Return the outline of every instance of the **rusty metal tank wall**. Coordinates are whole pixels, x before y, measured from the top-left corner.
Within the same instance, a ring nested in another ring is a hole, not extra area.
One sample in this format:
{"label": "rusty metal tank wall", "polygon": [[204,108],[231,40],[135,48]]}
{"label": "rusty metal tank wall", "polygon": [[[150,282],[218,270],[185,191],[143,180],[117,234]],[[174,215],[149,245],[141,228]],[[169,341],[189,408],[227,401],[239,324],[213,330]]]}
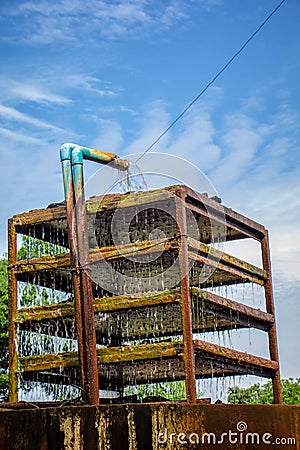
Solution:
{"label": "rusty metal tank wall", "polygon": [[0,407],[0,450],[168,450],[199,449],[208,450],[213,448],[246,450],[251,449],[265,449],[275,446],[279,448],[300,449],[300,406],[274,405],[195,405],[165,403],[165,404],[132,405],[74,406],[66,406],[59,408],[33,408],[27,405],[27,409],[13,409],[11,405],[4,409]]}

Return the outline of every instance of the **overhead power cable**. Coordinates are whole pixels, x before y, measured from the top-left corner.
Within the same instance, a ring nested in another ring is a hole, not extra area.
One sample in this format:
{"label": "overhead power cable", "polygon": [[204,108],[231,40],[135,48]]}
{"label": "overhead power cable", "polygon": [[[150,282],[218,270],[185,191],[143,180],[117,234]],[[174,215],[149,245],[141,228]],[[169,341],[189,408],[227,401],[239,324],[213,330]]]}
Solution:
{"label": "overhead power cable", "polygon": [[207,84],[201,91],[187,106],[171,123],[155,140],[141,155],[137,158],[136,163],[148,153],[168,132],[186,113],[199,99],[208,89],[221,75],[231,64],[237,57],[253,39],[283,4],[287,0],[281,0],[280,2],[272,11],[255,31],[251,35],[245,42],[234,54],[222,68],[218,72]]}

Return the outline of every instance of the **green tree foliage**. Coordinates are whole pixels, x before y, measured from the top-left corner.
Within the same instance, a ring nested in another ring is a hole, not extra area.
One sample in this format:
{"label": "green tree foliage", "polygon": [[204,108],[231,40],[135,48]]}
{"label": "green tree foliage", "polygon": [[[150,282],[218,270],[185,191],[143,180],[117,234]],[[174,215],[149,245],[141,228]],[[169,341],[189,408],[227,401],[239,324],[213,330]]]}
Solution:
{"label": "green tree foliage", "polygon": [[148,397],[161,397],[165,399],[172,400],[184,400],[186,397],[185,381],[183,379],[182,381],[166,382],[150,384],[139,385],[136,389],[128,386],[125,390],[125,395],[129,396],[135,394],[140,401]]}
{"label": "green tree foliage", "polygon": [[[273,397],[272,382],[270,381],[264,384],[255,384],[249,388],[245,388],[233,387],[228,389],[228,402],[232,404],[269,404],[273,403]],[[292,379],[294,378],[289,378],[281,380],[282,393],[283,397],[283,404],[300,404],[300,378]]]}
{"label": "green tree foliage", "polygon": [[[22,244],[18,252],[18,260],[23,260],[40,257],[44,255],[56,255],[69,252],[67,248],[30,236],[22,235]],[[29,283],[24,283],[22,293],[19,298],[20,306],[22,307],[38,305],[42,304],[43,305],[55,303],[65,299],[60,295],[48,289]]]}
{"label": "green tree foliage", "polygon": [[43,255],[55,255],[68,252],[68,249],[64,247],[36,238],[30,236],[22,235],[22,244],[18,252],[18,260],[24,260],[39,257]]}
{"label": "green tree foliage", "polygon": [[0,400],[7,400],[7,386],[8,378],[7,374],[8,360],[8,293],[7,270],[7,261],[3,259],[0,262]]}

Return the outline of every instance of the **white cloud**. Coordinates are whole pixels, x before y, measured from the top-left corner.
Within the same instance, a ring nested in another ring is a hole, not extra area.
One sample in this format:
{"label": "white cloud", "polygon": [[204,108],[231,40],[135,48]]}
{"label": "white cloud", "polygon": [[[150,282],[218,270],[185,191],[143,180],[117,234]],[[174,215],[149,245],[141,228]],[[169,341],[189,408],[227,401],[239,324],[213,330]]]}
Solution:
{"label": "white cloud", "polygon": [[27,114],[21,112],[14,108],[3,105],[0,105],[0,116],[4,118],[5,119],[13,121],[21,122],[25,124],[31,125],[38,128],[46,129],[57,132],[64,132],[64,130],[39,119],[33,117]]}
{"label": "white cloud", "polygon": [[51,103],[60,105],[64,105],[70,103],[71,101],[65,97],[55,94],[48,92],[38,85],[30,84],[15,82],[10,91],[11,96],[16,98],[21,101],[23,100],[28,101],[34,102],[42,104],[51,104]]}
{"label": "white cloud", "polygon": [[236,113],[226,119],[226,130],[222,137],[223,150],[223,154],[217,164],[216,168],[212,171],[211,175],[220,185],[224,186],[228,185],[243,176],[245,172],[252,164],[256,154],[262,141],[260,134],[255,127],[251,120],[243,114]]}
{"label": "white cloud", "polygon": [[[122,36],[134,36],[142,30],[157,31],[171,26],[185,18],[186,3],[178,0],[170,0],[166,2],[150,2],[143,0],[125,0],[121,2],[111,2],[107,0],[63,0],[55,2],[45,0],[38,2],[23,2],[17,7],[9,9],[1,13],[7,16],[18,16],[23,18],[23,26],[18,37],[31,42],[47,43],[58,41],[97,39],[98,35],[107,38],[114,38]],[[203,3],[216,3],[211,0]]]}
{"label": "white cloud", "polygon": [[29,136],[1,127],[0,128],[0,135],[1,135],[7,139],[16,142],[20,143],[24,143],[34,145],[40,145],[43,141],[39,139]]}
{"label": "white cloud", "polygon": [[[169,115],[161,101],[157,101],[147,105],[145,109],[145,113],[141,116],[137,116],[136,120],[138,120],[137,128],[141,128],[139,129],[138,136],[131,144],[126,146],[125,152],[126,154],[135,153],[141,153],[146,150],[161,133],[168,127],[170,119]],[[167,141],[168,143],[169,136],[164,137],[156,147],[160,151],[165,151]]]}
{"label": "white cloud", "polygon": [[171,153],[185,158],[198,166],[202,170],[204,171],[213,166],[219,158],[220,154],[220,149],[214,140],[216,132],[209,112],[202,110],[199,108],[186,116],[183,122],[179,133],[173,132],[171,141],[168,146],[167,151]]}
{"label": "white cloud", "polygon": [[78,88],[81,89],[95,93],[101,96],[114,96],[118,93],[112,89],[112,84],[108,81],[103,80],[98,78],[83,74],[74,74],[72,75],[67,75],[64,79],[64,83],[66,87]]}

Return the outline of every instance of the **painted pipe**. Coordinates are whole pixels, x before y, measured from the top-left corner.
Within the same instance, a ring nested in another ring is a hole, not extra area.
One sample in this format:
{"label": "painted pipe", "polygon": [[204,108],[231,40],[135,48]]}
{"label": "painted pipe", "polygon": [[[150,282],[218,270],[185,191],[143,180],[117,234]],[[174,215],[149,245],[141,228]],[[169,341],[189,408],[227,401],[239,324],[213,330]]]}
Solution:
{"label": "painted pipe", "polygon": [[111,167],[115,168],[119,170],[127,170],[129,165],[128,161],[120,159],[116,154],[97,150],[90,148],[86,147],[76,146],[72,151],[72,163],[74,164],[79,163],[83,164],[84,159],[96,162],[103,164],[109,164],[110,162]]}
{"label": "painted pipe", "polygon": [[98,367],[96,351],[96,343],[94,317],[92,283],[86,271],[89,255],[88,232],[85,205],[83,167],[83,160],[85,159],[104,164],[111,164],[111,166],[120,170],[126,170],[129,164],[112,153],[103,152],[71,143],[66,143],[61,146],[60,153],[66,204],[71,261],[73,270],[72,275],[78,346],[78,350],[81,384],[84,394],[85,400],[88,404],[95,405],[99,404]]}
{"label": "painted pipe", "polygon": [[78,346],[78,350],[81,384],[86,402],[91,405],[99,405],[98,365],[96,351],[96,338],[94,317],[92,283],[87,271],[87,267],[89,259],[89,252],[88,231],[85,204],[83,169],[83,160],[85,159],[103,164],[108,164],[119,170],[127,170],[130,163],[119,158],[113,153],[104,152],[70,143],[66,143],[61,146],[60,153],[66,204],[71,261],[73,270],[72,275],[74,294],[74,300]]}
{"label": "painted pipe", "polygon": [[76,256],[77,252],[77,244],[76,233],[74,229],[73,215],[74,207],[74,193],[72,173],[72,164],[71,166],[72,151],[76,146],[76,144],[66,143],[61,146],[60,153],[60,157],[62,168],[63,181],[65,198],[67,214],[67,219],[68,233],[70,244],[70,248],[71,258]]}
{"label": "painted pipe", "polygon": [[[108,164],[112,167],[123,171],[127,170],[129,166],[129,162],[120,158],[114,153],[105,152],[86,147],[79,146],[73,143],[66,143],[61,146],[60,152],[60,156],[62,167],[63,180],[68,222],[68,231],[70,242],[71,251],[73,256],[78,252],[77,234],[74,229],[74,209],[77,202],[81,199],[84,206],[84,193],[83,164],[84,159],[104,164]],[[81,207],[81,213],[85,216],[84,212]],[[78,209],[80,209],[80,205],[78,205]]]}

